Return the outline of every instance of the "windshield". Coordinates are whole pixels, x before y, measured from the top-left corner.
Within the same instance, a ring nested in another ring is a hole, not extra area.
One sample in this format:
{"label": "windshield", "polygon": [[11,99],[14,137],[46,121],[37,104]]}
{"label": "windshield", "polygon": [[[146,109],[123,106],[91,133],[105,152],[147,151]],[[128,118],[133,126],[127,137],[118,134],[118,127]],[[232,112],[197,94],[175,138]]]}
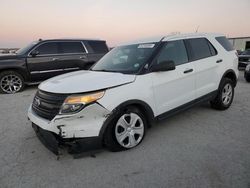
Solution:
{"label": "windshield", "polygon": [[38,42],[33,42],[28,45],[24,47],[19,49],[19,50],[16,51],[16,54],[24,54],[29,51],[32,47],[36,45]]}
{"label": "windshield", "polygon": [[113,49],[101,59],[94,66],[91,70],[95,71],[114,72],[118,72],[126,74],[136,74],[147,61],[152,54],[156,47],[156,43],[151,43],[149,44],[140,44],[124,46],[117,47]]}

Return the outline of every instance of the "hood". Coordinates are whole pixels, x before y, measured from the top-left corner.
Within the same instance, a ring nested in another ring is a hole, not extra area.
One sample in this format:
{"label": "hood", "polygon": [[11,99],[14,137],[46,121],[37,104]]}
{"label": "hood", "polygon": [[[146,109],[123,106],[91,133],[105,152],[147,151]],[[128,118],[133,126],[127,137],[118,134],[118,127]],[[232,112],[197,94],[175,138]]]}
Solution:
{"label": "hood", "polygon": [[136,76],[134,75],[129,75],[118,73],[105,72],[89,71],[76,71],[78,72],[74,72],[65,74],[55,77],[43,82],[39,85],[39,89],[43,90],[44,91],[53,93],[66,94],[81,93],[95,91],[117,86],[133,82],[134,81]]}
{"label": "hood", "polygon": [[16,54],[0,54],[0,60],[6,60],[17,59],[19,56]]}

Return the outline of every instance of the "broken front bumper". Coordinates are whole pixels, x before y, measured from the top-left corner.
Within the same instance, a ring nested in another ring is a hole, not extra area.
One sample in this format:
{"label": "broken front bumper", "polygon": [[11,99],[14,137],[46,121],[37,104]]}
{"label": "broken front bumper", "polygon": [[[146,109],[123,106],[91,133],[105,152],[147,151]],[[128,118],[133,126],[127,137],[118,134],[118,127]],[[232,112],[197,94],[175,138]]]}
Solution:
{"label": "broken front bumper", "polygon": [[64,139],[60,137],[54,133],[51,132],[43,129],[36,125],[37,124],[32,123],[32,126],[35,131],[35,132],[39,139],[44,145],[45,147],[54,153],[54,154],[59,155],[59,149],[62,148],[66,147],[67,148],[69,153],[74,154],[82,153],[83,152],[87,152],[100,149],[102,146],[102,141],[101,137],[80,138]]}
{"label": "broken front bumper", "polygon": [[70,150],[87,151],[87,150],[96,149],[97,145],[101,145],[100,141],[102,137],[101,132],[103,126],[105,121],[111,112],[100,105],[96,103],[86,107],[78,113],[69,115],[57,115],[54,119],[50,121],[39,116],[32,110],[32,107],[29,108],[28,113],[28,117],[39,138],[45,146],[49,149],[54,153],[58,155],[58,148],[61,146],[69,146]]}

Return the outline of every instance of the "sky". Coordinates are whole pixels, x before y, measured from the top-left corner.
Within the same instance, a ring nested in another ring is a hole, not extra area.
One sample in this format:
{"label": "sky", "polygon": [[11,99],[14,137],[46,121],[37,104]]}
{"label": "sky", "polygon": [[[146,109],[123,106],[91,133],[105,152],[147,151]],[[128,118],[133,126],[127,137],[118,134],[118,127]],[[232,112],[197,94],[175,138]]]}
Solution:
{"label": "sky", "polygon": [[127,41],[135,40],[141,38],[166,35],[175,32],[187,33],[194,32],[199,26],[199,32],[211,32],[222,33],[229,37],[233,37],[250,36],[250,23],[249,18],[250,0],[0,0],[0,47],[22,47],[31,42],[40,38],[44,39],[59,38],[93,38],[106,40],[109,46],[115,46]]}

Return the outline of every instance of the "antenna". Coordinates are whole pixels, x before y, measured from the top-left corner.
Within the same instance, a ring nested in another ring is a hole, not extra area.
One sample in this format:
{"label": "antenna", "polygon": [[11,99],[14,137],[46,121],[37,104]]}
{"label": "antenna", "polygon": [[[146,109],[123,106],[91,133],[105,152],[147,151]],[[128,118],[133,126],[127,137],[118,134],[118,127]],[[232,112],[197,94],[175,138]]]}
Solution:
{"label": "antenna", "polygon": [[200,27],[199,24],[195,32],[196,33],[198,33],[198,31]]}

